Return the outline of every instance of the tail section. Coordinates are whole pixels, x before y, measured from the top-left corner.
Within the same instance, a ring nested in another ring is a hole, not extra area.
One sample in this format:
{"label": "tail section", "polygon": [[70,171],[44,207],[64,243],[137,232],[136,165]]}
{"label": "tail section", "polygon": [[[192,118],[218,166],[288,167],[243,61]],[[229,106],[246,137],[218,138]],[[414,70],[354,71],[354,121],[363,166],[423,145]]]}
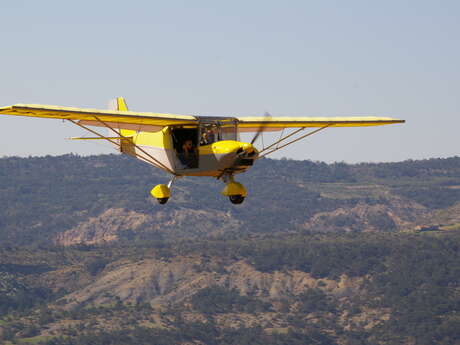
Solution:
{"label": "tail section", "polygon": [[[173,149],[170,136],[171,135],[167,126],[163,130],[159,130],[155,132],[136,130],[132,130],[117,128],[121,138],[118,139],[120,152],[142,160],[171,173],[174,171],[174,167],[176,156],[172,149]],[[128,111],[128,107],[123,97],[118,97],[112,100],[109,106],[111,110],[116,111],[124,112]],[[146,159],[147,155],[152,159]]]}
{"label": "tail section", "polygon": [[[110,105],[111,110],[124,111],[128,111],[128,107],[124,98],[122,97],[118,97],[112,101]],[[130,137],[136,134],[136,131],[123,129],[120,129],[120,132],[121,136]]]}
{"label": "tail section", "polygon": [[[121,152],[132,156],[136,156],[135,149],[133,142],[133,138],[137,131],[124,129],[119,129],[120,137],[128,137],[125,139],[120,139],[120,145],[121,143],[120,150]],[[110,101],[109,105],[109,109],[119,111],[129,111],[125,99],[122,97],[118,97]]]}

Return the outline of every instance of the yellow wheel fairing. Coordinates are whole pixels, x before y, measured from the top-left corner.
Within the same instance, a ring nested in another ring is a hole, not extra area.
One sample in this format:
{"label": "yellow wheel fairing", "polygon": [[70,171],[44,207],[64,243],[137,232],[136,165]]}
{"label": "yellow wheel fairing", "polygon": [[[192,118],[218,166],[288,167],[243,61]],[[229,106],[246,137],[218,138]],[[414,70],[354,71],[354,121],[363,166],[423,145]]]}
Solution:
{"label": "yellow wheel fairing", "polygon": [[167,185],[162,184],[158,184],[160,185],[156,185],[150,192],[153,197],[157,199],[169,198],[170,196],[170,190]]}
{"label": "yellow wheel fairing", "polygon": [[233,181],[230,181],[224,188],[221,193],[222,195],[227,196],[240,195],[244,197],[248,196],[247,195],[247,192],[245,188],[241,183]]}

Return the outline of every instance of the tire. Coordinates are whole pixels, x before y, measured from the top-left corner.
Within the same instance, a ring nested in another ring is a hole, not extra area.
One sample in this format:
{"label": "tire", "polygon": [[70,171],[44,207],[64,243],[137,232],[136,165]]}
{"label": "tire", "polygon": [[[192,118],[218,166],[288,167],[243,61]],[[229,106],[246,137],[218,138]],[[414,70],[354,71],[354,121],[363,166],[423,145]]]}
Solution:
{"label": "tire", "polygon": [[234,204],[239,204],[243,203],[243,202],[245,198],[244,196],[240,195],[231,195],[230,197],[229,195],[229,200]]}
{"label": "tire", "polygon": [[169,199],[170,198],[165,197],[167,198],[157,198],[158,203],[161,204],[166,204]]}

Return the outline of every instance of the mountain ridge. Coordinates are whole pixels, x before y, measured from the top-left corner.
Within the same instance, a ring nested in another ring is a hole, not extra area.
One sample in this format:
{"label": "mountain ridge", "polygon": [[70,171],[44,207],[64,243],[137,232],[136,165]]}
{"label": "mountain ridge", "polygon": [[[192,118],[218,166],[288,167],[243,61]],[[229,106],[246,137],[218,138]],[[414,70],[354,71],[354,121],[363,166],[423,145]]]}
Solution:
{"label": "mountain ridge", "polygon": [[111,155],[84,157],[67,155],[58,157],[0,159],[0,297],[0,340],[7,345],[21,341],[43,345],[122,344],[304,344],[308,343],[349,345],[362,344],[451,344],[460,338],[458,312],[460,305],[460,198],[460,158],[373,164],[327,164],[319,162],[263,159],[249,172],[236,178],[249,188],[250,195],[243,205],[233,206],[218,193],[224,184],[211,179],[180,179],[173,188],[173,196],[167,205],[160,206],[149,196],[148,189],[168,179],[164,174],[127,157]]}

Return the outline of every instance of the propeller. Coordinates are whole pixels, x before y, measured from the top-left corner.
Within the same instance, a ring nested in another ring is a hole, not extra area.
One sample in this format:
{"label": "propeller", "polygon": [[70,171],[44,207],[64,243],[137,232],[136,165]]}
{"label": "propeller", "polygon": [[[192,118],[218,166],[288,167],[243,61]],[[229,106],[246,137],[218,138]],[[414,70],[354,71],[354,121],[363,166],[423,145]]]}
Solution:
{"label": "propeller", "polygon": [[264,114],[264,119],[263,117],[262,123],[259,127],[257,131],[251,141],[251,145],[253,145],[263,131],[264,126],[265,127],[263,123],[266,119],[267,120],[272,117],[270,113],[266,112]]}

